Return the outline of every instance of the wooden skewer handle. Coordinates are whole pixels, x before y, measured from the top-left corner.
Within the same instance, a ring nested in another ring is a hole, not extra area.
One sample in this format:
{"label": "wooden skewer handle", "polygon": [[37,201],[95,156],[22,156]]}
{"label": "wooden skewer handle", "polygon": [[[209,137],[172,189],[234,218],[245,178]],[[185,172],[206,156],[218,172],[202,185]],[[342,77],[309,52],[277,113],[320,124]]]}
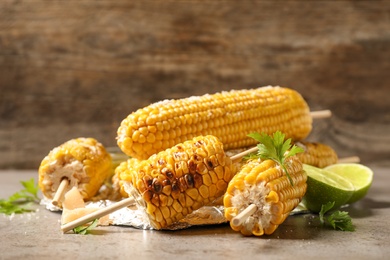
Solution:
{"label": "wooden skewer handle", "polygon": [[331,117],[332,113],[330,110],[321,110],[319,111],[311,111],[310,114],[314,120],[315,119],[326,118]]}
{"label": "wooden skewer handle", "polygon": [[232,225],[236,227],[240,226],[247,218],[256,212],[257,208],[258,207],[254,204],[250,204],[248,207],[235,217],[231,220]]}
{"label": "wooden skewer handle", "polygon": [[134,204],[135,203],[135,199],[131,197],[122,200],[105,208],[101,209],[70,222],[65,224],[61,226],[61,230],[65,233],[77,227],[109,214],[116,211],[120,209]]}
{"label": "wooden skewer handle", "polygon": [[58,203],[64,193],[64,192],[69,184],[69,180],[67,178],[63,178],[56,192],[52,201],[52,203],[55,207],[56,206],[60,203]]}
{"label": "wooden skewer handle", "polygon": [[338,159],[338,163],[358,163],[360,162],[360,158],[357,156],[350,156],[352,157],[348,157],[340,158]]}

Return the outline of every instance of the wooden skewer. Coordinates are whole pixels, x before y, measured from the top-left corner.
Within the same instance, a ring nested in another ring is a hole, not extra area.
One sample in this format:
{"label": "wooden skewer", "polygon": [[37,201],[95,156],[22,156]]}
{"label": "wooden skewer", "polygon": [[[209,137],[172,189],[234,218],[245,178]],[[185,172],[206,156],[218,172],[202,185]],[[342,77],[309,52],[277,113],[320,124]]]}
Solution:
{"label": "wooden skewer", "polygon": [[319,111],[311,111],[310,114],[313,119],[315,119],[326,118],[331,117],[332,113],[330,110],[321,110]]}
{"label": "wooden skewer", "polygon": [[233,218],[231,222],[233,226],[237,227],[241,225],[247,218],[256,212],[257,208],[258,207],[254,204],[250,204],[247,208],[238,214],[237,216]]}
{"label": "wooden skewer", "polygon": [[52,201],[52,203],[55,207],[56,206],[59,204],[59,200],[60,200],[69,184],[69,180],[67,178],[63,178],[56,192]]}
{"label": "wooden skewer", "polygon": [[131,197],[122,200],[107,207],[96,211],[86,215],[68,223],[61,226],[61,230],[65,233],[77,227],[109,214],[118,210],[125,207],[133,205],[135,202],[135,198]]}
{"label": "wooden skewer", "polygon": [[349,157],[341,158],[338,159],[338,163],[358,163],[360,162],[360,158],[357,156],[353,156]]}

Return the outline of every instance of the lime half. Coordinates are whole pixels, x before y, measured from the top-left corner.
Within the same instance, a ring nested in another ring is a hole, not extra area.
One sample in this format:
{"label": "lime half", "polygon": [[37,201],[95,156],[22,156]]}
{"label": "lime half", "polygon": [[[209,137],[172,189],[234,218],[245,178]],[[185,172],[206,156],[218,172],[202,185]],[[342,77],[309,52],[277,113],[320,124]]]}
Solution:
{"label": "lime half", "polygon": [[355,187],[355,191],[352,196],[347,202],[348,204],[353,203],[361,199],[366,195],[368,191],[371,186],[373,179],[373,171],[368,167],[364,165],[356,163],[341,163],[339,164],[334,164],[326,167],[325,170],[335,173],[349,180]]}
{"label": "lime half", "polygon": [[338,208],[346,203],[350,200],[354,193],[355,189],[352,183],[347,179],[333,172],[329,171],[309,165],[305,164],[304,163],[303,167],[306,172],[308,177],[307,182],[307,190],[303,200],[304,205],[312,212],[320,212],[322,205],[334,201],[335,203],[333,208]]}

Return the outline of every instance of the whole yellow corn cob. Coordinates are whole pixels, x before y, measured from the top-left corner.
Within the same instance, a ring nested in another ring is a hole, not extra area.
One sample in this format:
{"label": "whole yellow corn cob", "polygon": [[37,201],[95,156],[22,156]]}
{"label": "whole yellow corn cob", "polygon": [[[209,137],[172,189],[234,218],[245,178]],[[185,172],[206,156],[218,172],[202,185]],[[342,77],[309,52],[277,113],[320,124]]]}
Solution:
{"label": "whole yellow corn cob", "polygon": [[[290,182],[283,169],[273,160],[268,159],[266,160],[257,159],[249,160],[232,179],[224,196],[225,216],[230,223],[233,230],[241,232],[245,236],[253,235],[258,236],[265,234],[272,234],[280,224],[282,224],[290,213],[300,202],[306,191],[306,181],[307,177],[302,168],[302,164],[295,155],[287,159],[285,166],[292,180],[293,186]],[[233,225],[232,219],[252,204],[256,205],[256,211],[241,224],[237,226]]]}
{"label": "whole yellow corn cob", "polygon": [[317,142],[313,142],[302,141],[294,143],[298,146],[304,149],[304,152],[297,154],[298,159],[303,163],[318,167],[323,168],[329,165],[337,163],[338,159],[337,153],[330,146]]}
{"label": "whole yellow corn cob", "polygon": [[[178,221],[199,208],[212,202],[225,193],[228,184],[236,171],[229,157],[225,155],[222,143],[214,136],[209,135],[207,136],[199,136],[153,155],[149,159],[137,162],[134,167],[122,166],[121,178],[131,187],[127,191],[138,201],[140,206],[144,208],[149,218],[152,227],[156,229],[163,229]],[[126,164],[132,164],[130,159]]]}
{"label": "whole yellow corn cob", "polygon": [[200,135],[213,135],[220,139],[227,150],[251,146],[257,142],[246,135],[252,132],[264,132],[270,134],[278,130],[285,133],[286,137],[295,140],[301,140],[308,136],[312,128],[312,120],[308,106],[300,94],[292,89],[268,86],[249,90],[237,90],[175,100],[166,100],[149,105],[132,113],[123,120],[117,132],[117,143],[124,153],[134,158],[145,159],[153,154]]}
{"label": "whole yellow corn cob", "polygon": [[[77,186],[82,196],[86,200],[91,199],[98,191],[105,180],[113,174],[112,160],[110,155],[106,150],[104,146],[95,139],[91,138],[78,138],[72,139],[53,149],[49,153],[42,161],[39,167],[39,186],[44,196],[49,199],[53,198],[63,178],[69,179],[69,184],[65,192],[71,189],[72,187]],[[61,207],[61,203],[58,205]]]}

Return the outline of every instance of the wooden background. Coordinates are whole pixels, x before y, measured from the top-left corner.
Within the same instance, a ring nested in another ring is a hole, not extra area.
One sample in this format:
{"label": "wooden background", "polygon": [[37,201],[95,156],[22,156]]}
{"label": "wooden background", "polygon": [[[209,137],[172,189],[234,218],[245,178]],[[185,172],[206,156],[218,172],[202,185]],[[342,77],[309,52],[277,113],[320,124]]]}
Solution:
{"label": "wooden background", "polygon": [[390,113],[389,105],[390,75],[390,1],[91,1],[49,1],[37,0],[21,1],[1,0],[0,8],[0,168],[38,168],[40,162],[50,149],[72,138],[83,136],[95,137],[107,146],[116,146],[116,131],[122,119],[136,109],[162,99],[184,97],[232,89],[250,88],[268,85],[279,85],[296,89],[302,94],[313,110],[329,109],[333,111],[333,118],[316,121],[310,140],[321,141],[333,146],[341,156],[359,155],[363,162],[387,160],[390,155]]}

